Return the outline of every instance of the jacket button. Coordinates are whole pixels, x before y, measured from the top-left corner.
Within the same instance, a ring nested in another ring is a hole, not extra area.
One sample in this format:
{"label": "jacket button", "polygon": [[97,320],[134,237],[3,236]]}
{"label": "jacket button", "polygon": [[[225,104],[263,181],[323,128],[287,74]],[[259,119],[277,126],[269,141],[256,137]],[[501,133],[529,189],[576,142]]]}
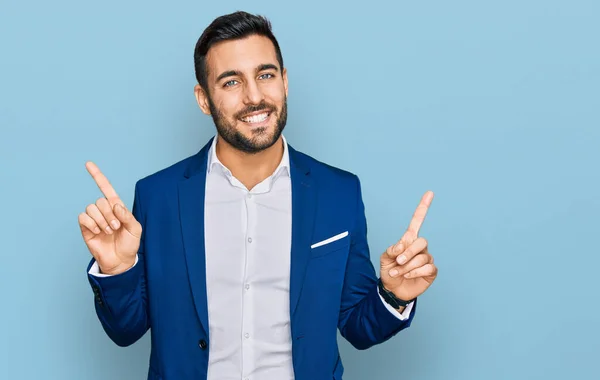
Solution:
{"label": "jacket button", "polygon": [[203,350],[205,350],[207,346],[207,344],[205,340],[200,340],[199,343],[199,347]]}

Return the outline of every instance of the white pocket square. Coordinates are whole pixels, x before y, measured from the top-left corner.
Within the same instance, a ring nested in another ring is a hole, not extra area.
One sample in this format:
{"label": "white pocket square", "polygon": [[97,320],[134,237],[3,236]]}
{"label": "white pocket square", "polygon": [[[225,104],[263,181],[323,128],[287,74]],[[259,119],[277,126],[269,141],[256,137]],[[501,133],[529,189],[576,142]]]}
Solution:
{"label": "white pocket square", "polygon": [[347,236],[348,235],[348,231],[346,231],[344,232],[324,240],[311,245],[311,249],[313,249],[330,243],[343,238]]}

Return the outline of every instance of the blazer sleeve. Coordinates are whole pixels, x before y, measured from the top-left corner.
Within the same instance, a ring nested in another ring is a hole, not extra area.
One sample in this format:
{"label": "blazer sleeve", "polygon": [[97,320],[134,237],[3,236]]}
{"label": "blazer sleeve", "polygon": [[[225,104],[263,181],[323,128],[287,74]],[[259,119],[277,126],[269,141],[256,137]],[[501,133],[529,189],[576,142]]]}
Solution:
{"label": "blazer sleeve", "polygon": [[94,263],[93,258],[88,266],[88,281],[92,288],[94,295],[95,310],[103,328],[111,340],[120,346],[129,346],[141,338],[150,327],[148,307],[148,299],[146,285],[144,245],[145,237],[145,223],[138,181],[136,185],[132,212],[135,217],[142,225],[142,235],[138,255],[138,260],[134,267],[123,273],[107,277],[100,277],[89,274],[89,270]]}
{"label": "blazer sleeve", "polygon": [[367,225],[360,181],[355,175],[356,191],[356,211],[355,223],[351,235],[351,243],[342,292],[341,306],[338,323],[338,327],[342,336],[357,349],[363,350],[386,341],[402,330],[410,326],[416,310],[416,299],[414,303],[410,316],[407,320],[402,320],[391,314],[382,302],[377,289],[377,277],[370,256],[370,252],[367,239]]}

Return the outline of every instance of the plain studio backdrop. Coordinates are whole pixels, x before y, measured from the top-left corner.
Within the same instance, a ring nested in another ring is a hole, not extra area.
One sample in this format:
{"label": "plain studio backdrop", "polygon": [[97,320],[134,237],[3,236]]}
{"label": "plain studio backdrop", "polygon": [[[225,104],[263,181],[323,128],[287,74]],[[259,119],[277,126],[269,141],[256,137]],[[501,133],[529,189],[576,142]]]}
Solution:
{"label": "plain studio backdrop", "polygon": [[422,230],[439,267],[438,280],[421,298],[413,326],[389,341],[366,351],[358,351],[339,338],[346,379],[545,379],[598,379],[599,330],[598,315],[599,222],[600,100],[600,7],[598,1],[441,1],[419,2],[377,1],[360,2],[204,1],[32,1],[3,1],[0,11],[0,195],[2,200],[0,282],[0,379],[145,379],[149,356],[149,333],[131,347],[119,348],[108,339],[94,313],[93,296],[85,275],[90,256],[81,238],[76,216],[101,195],[84,166],[87,159],[97,163],[130,208],[135,181],[197,152],[215,132],[211,118],[202,114],[194,100],[193,48],[203,29],[217,16],[240,9],[270,17],[289,72],[289,119],[285,134],[292,146],[324,161],[358,174],[362,180],[373,264],[378,268],[379,254],[402,235],[423,192],[433,190],[436,196]]}

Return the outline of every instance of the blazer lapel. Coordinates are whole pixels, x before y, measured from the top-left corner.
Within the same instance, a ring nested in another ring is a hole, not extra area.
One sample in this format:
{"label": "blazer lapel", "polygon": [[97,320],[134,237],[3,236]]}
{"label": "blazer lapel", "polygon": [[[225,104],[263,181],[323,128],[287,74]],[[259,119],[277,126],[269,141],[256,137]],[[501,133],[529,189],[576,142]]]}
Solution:
{"label": "blazer lapel", "polygon": [[301,155],[288,145],[290,159],[292,190],[292,232],[290,286],[290,318],[294,315],[300,296],[306,272],[306,268],[310,257],[310,248],[314,225],[316,202],[316,190],[314,181],[310,175],[310,169],[302,159]]}
{"label": "blazer lapel", "polygon": [[206,280],[205,249],[204,208],[207,158],[212,138],[206,145],[192,160],[185,174],[185,179],[179,183],[178,193],[179,197],[179,211],[187,269],[190,284],[197,314],[202,325],[208,334],[208,319],[207,293]]}
{"label": "blazer lapel", "polygon": [[[205,256],[204,212],[206,173],[206,168],[211,139],[192,161],[185,174],[185,179],[179,183],[179,211],[187,269],[191,288],[197,314],[204,328],[208,333],[208,313]],[[316,206],[316,190],[314,181],[310,175],[310,169],[300,154],[288,145],[289,150],[292,188],[292,227],[290,289],[290,316],[294,315],[301,293],[310,254],[310,248],[313,231]]]}

